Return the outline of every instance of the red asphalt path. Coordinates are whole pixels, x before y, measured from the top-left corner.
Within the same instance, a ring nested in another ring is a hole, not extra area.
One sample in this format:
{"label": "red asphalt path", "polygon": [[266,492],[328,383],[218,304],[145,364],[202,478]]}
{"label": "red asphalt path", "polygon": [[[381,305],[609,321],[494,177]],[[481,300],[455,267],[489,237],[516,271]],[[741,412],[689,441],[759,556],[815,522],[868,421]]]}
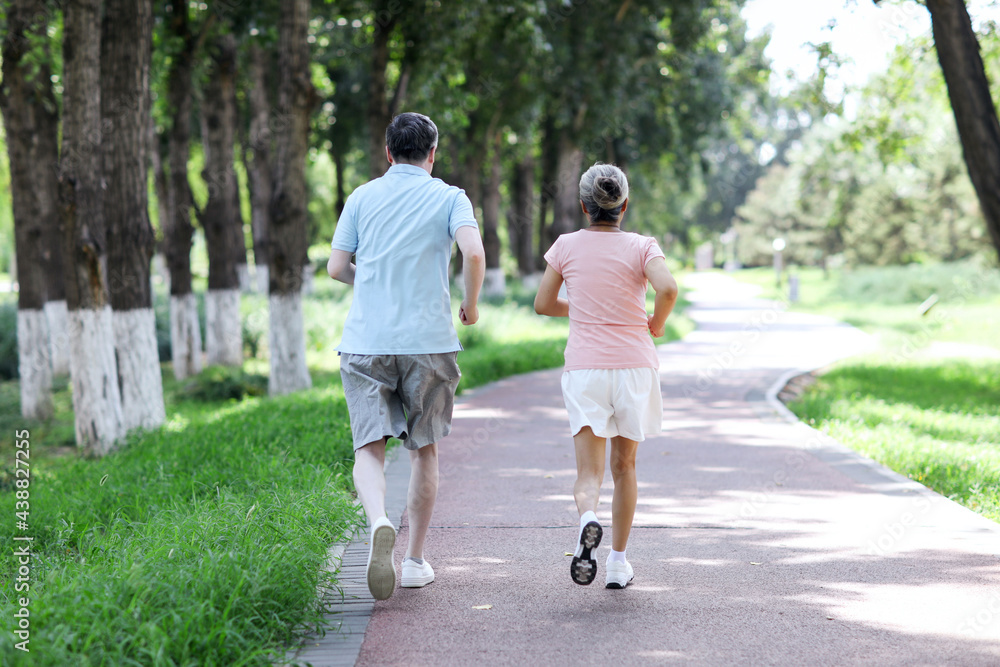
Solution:
{"label": "red asphalt path", "polygon": [[[864,333],[824,318],[784,312],[769,302],[757,301],[729,279],[714,274],[692,276],[691,311],[700,328],[683,341],[660,347],[665,432],[639,445],[639,504],[627,554],[635,569],[635,582],[625,590],[604,589],[604,563],[610,544],[611,473],[607,473],[598,514],[605,527],[597,581],[587,588],[571,582],[568,567],[578,528],[571,488],[576,475],[572,444],[560,391],[560,369],[501,380],[462,399],[456,408],[453,434],[441,444],[441,485],[425,554],[436,570],[437,581],[423,589],[398,589],[389,600],[375,602],[356,665],[845,665],[998,665],[1000,656],[1000,527],[786,418],[766,400],[768,389],[791,370],[815,368],[863,350],[869,343]],[[401,560],[408,530],[404,514],[395,554]],[[405,454],[391,465],[407,465]]]}

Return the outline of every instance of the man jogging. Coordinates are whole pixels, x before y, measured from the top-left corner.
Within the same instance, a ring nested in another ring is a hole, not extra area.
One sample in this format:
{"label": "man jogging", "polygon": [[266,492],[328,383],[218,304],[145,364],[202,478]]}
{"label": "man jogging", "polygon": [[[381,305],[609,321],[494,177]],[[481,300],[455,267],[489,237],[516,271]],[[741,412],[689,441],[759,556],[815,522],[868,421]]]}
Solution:
{"label": "man jogging", "polygon": [[401,587],[422,587],[434,581],[434,572],[422,553],[439,486],[437,443],[450,432],[455,392],[461,375],[455,358],[461,347],[452,323],[448,268],[453,242],[457,242],[463,257],[465,296],[458,313],[462,323],[470,326],[478,321],[478,298],[485,271],[485,254],[471,203],[464,191],[431,177],[439,131],[429,118],[414,112],[397,115],[386,130],[387,157],[391,166],[384,175],[356,189],[348,198],[334,234],[328,272],[332,278],[354,286],[354,295],[341,340],[341,374],[350,417],[355,452],[354,483],[371,528],[367,581],[374,599],[388,599],[395,589],[396,573],[393,555],[396,532],[386,514],[384,464],[387,437],[399,437],[410,452],[412,468],[408,494],[409,538],[402,566]]}

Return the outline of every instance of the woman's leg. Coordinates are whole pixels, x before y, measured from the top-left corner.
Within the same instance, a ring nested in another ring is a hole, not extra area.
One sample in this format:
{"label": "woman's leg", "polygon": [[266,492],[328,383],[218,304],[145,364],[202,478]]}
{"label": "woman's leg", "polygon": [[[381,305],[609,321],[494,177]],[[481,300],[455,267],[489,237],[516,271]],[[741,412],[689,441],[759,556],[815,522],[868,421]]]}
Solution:
{"label": "woman's leg", "polygon": [[600,490],[604,475],[606,438],[602,438],[595,435],[590,426],[586,426],[574,436],[578,474],[574,489],[574,495],[579,514],[583,515],[586,511],[596,511],[599,498]]}
{"label": "woman's leg", "polygon": [[610,464],[614,485],[614,491],[612,507],[613,526],[612,547],[614,551],[625,551],[633,521],[637,500],[637,483],[635,471],[635,464],[638,442],[620,436],[612,437]]}

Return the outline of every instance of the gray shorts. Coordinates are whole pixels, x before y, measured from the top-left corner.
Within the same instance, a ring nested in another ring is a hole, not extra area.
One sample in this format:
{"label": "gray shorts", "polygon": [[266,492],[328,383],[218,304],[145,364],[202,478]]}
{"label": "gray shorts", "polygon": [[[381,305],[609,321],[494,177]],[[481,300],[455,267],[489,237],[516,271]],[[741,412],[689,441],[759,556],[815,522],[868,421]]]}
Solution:
{"label": "gray shorts", "polygon": [[414,450],[439,441],[450,433],[455,394],[461,375],[457,362],[457,352],[432,354],[404,355],[373,355],[341,354],[341,376],[349,413],[355,450],[386,437],[402,439],[407,449]]}

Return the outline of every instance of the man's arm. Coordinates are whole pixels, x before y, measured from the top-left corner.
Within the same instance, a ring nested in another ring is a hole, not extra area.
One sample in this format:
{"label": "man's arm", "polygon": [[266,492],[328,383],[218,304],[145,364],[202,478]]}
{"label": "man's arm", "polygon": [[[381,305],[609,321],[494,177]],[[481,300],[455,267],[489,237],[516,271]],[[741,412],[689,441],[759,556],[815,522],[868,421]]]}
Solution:
{"label": "man's arm", "polygon": [[458,228],[455,234],[456,241],[463,258],[463,274],[465,286],[465,295],[459,311],[460,321],[465,325],[475,324],[478,320],[478,300],[485,274],[485,254],[478,228],[467,225]]}
{"label": "man's arm", "polygon": [[563,277],[550,266],[547,266],[539,286],[534,303],[535,312],[541,315],[546,315],[554,317],[568,317],[569,312],[567,300],[557,297],[563,282]]}
{"label": "man's arm", "polygon": [[327,267],[328,274],[334,279],[349,285],[353,285],[355,276],[355,266],[351,261],[352,253],[342,250],[336,249],[332,249],[330,258]]}
{"label": "man's arm", "polygon": [[657,257],[646,263],[645,274],[656,293],[654,304],[654,313],[648,317],[648,327],[651,334],[657,338],[662,337],[665,333],[665,325],[667,318],[673,309],[678,296],[678,287],[676,281],[667,267],[664,258]]}

